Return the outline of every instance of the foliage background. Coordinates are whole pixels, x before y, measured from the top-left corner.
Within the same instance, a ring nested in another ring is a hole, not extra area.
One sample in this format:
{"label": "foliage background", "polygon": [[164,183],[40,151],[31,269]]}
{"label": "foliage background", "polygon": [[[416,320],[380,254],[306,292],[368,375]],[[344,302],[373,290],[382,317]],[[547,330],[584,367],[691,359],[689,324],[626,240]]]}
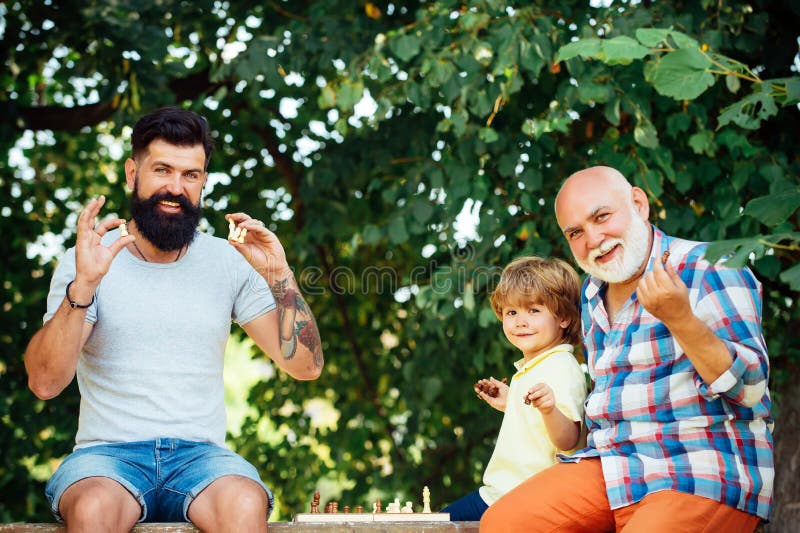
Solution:
{"label": "foliage background", "polygon": [[90,196],[107,195],[107,212],[128,216],[122,169],[131,124],[143,113],[166,103],[187,106],[207,116],[219,146],[212,160],[213,182],[205,194],[207,232],[222,227],[225,210],[242,210],[266,221],[280,236],[320,325],[327,364],[321,379],[303,384],[273,371],[262,354],[252,351],[262,378],[248,391],[248,416],[230,444],[255,464],[278,497],[277,520],[306,508],[315,487],[324,487],[324,497],[366,504],[376,497],[418,501],[422,485],[430,485],[437,506],[475,489],[492,449],[501,416],[475,400],[470,386],[480,377],[509,375],[515,355],[503,338],[487,298],[503,264],[522,254],[570,256],[551,213],[559,181],[575,170],[600,162],[616,167],[649,193],[656,223],[669,233],[699,240],[722,241],[714,252],[751,265],[764,284],[764,328],[770,349],[777,432],[776,532],[798,520],[798,363],[798,226],[800,195],[796,141],[798,117],[798,7],[789,2],[597,2],[502,2],[490,0],[422,2],[304,1],[230,2],[39,1],[0,3],[0,81],[0,217],[3,315],[0,350],[0,520],[50,521],[42,489],[47,476],[72,446],[79,401],[74,384],[56,400],[41,402],[28,391],[22,358],[27,341],[40,325],[55,249],[73,244],[76,215]]}

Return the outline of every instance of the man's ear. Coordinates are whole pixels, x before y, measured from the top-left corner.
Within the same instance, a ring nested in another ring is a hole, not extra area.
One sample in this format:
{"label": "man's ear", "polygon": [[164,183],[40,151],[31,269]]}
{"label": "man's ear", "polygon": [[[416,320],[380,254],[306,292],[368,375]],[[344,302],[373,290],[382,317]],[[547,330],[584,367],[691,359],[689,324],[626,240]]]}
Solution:
{"label": "man's ear", "polygon": [[646,192],[639,187],[633,186],[631,190],[632,202],[635,210],[644,221],[649,221],[649,211],[650,207]]}
{"label": "man's ear", "polygon": [[132,192],[135,186],[136,176],[136,163],[132,158],[128,158],[125,162],[124,167],[126,179],[126,183],[129,190]]}

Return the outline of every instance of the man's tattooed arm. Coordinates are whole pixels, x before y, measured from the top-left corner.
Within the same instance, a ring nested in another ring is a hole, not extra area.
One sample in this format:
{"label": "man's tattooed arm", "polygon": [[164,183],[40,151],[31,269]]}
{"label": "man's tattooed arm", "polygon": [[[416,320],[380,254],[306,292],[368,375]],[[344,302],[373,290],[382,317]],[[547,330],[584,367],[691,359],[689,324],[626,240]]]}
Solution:
{"label": "man's tattooed arm", "polygon": [[296,353],[298,342],[309,350],[312,355],[314,367],[321,369],[324,363],[319,332],[314,316],[308,307],[293,276],[289,274],[288,276],[272,284],[271,289],[277,305],[279,319],[280,343],[281,352],[285,360],[292,359]]}

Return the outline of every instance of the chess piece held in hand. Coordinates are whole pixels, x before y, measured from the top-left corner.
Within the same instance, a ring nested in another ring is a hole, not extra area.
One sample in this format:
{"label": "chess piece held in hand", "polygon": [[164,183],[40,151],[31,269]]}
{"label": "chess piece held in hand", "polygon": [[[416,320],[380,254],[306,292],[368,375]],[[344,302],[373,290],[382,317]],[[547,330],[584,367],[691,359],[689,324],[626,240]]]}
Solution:
{"label": "chess piece held in hand", "polygon": [[[477,393],[482,392],[489,396],[493,398],[497,397],[499,393],[499,387],[487,379],[481,379],[474,385],[474,389]],[[503,378],[502,383],[507,384],[507,378]]]}

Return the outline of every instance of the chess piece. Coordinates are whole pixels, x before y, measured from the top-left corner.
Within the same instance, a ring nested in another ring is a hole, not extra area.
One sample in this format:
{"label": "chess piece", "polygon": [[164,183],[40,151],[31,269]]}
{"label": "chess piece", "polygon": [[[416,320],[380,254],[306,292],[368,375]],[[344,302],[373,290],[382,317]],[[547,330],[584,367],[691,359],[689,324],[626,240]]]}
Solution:
{"label": "chess piece", "polygon": [[424,486],[423,491],[423,513],[431,513],[430,502],[430,491],[428,486]]}
{"label": "chess piece", "polygon": [[387,505],[386,510],[387,513],[399,513],[400,511],[400,502],[399,498],[395,498],[395,500]]}
{"label": "chess piece", "polygon": [[344,513],[350,513],[350,507],[347,505],[346,505],[343,507]]}
{"label": "chess piece", "polygon": [[376,513],[381,513],[382,511],[382,504],[380,498],[377,498],[374,504],[373,508],[373,512]]}
{"label": "chess piece", "polygon": [[[477,382],[474,386],[475,392],[482,392],[489,396],[493,398],[497,397],[499,393],[499,387],[489,380],[483,379]],[[502,383],[507,383],[507,378],[503,378]]]}
{"label": "chess piece", "polygon": [[358,513],[363,513],[363,506],[361,505],[357,505],[355,509],[355,512]]}
{"label": "chess piece", "polygon": [[332,502],[332,507],[331,512],[335,514],[338,513],[338,503],[339,502],[336,501]]}
{"label": "chess piece", "polygon": [[319,512],[320,494],[318,490],[316,490],[313,495],[311,506],[311,513],[314,514],[319,514]]}
{"label": "chess piece", "polygon": [[413,513],[413,506],[411,501],[407,501],[405,505],[401,508],[400,512],[405,513]]}

